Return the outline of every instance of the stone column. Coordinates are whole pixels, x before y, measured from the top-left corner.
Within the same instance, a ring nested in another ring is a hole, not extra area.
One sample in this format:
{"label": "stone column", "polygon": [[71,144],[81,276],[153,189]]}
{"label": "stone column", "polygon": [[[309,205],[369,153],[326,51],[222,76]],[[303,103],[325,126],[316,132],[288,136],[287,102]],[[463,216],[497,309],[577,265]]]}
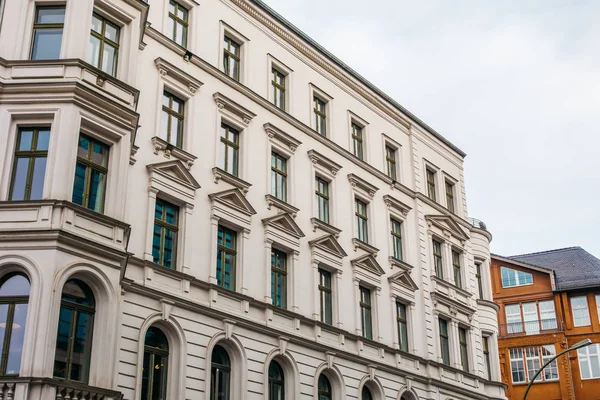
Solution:
{"label": "stone column", "polygon": [[217,284],[216,269],[217,259],[217,255],[218,227],[220,218],[212,214],[210,224],[211,222],[211,238],[210,236],[211,243],[210,247],[211,251],[208,280],[212,284]]}
{"label": "stone column", "polygon": [[313,276],[313,311],[312,315],[313,319],[317,321],[320,320],[320,304],[319,281],[320,283],[319,276],[319,262],[315,260],[312,260]]}
{"label": "stone column", "polygon": [[355,295],[354,303],[354,307],[356,311],[355,316],[356,314],[355,333],[361,337],[363,334],[362,330],[361,317],[361,309],[359,305],[360,303],[360,280],[355,276],[353,280],[354,288],[354,297]]}
{"label": "stone column", "polygon": [[154,218],[156,203],[157,193],[159,192],[157,188],[148,187],[148,205],[147,216],[146,235],[146,239],[144,257],[145,260],[153,262],[152,250],[152,246],[154,225]]}
{"label": "stone column", "polygon": [[264,244],[265,256],[264,262],[265,280],[265,292],[264,299],[265,303],[272,304],[271,281],[271,266],[272,250],[272,246],[273,240],[265,238]]}

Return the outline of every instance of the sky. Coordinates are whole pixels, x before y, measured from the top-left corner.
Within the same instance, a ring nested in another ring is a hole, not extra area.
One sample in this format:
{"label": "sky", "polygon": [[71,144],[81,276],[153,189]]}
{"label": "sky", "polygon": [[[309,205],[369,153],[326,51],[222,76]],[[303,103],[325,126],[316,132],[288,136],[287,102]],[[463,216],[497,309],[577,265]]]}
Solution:
{"label": "sky", "polygon": [[579,245],[600,259],[600,84],[600,1],[509,0],[425,0],[421,1],[387,0],[352,1],[342,0],[263,0],[272,8],[465,152],[465,175],[469,216],[483,220],[493,235],[492,252],[505,256]]}

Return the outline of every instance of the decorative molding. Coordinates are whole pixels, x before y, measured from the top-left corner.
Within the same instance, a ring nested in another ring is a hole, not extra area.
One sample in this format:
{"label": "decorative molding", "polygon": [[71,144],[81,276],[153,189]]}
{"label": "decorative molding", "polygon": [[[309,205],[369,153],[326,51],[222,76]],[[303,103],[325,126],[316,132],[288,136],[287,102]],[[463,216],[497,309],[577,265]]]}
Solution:
{"label": "decorative molding", "polygon": [[336,175],[338,171],[342,169],[341,165],[336,163],[315,150],[309,150],[307,153],[312,163],[320,166],[327,170],[334,176]]}
{"label": "decorative molding", "polygon": [[204,84],[198,80],[162,58],[159,57],[155,59],[155,64],[158,70],[161,77],[170,77],[181,84],[188,89],[192,96],[197,92],[197,90]]}
{"label": "decorative molding", "polygon": [[417,291],[418,287],[414,281],[410,276],[409,272],[405,271],[399,271],[399,272],[387,278],[390,284],[397,284],[406,288],[413,292]]}
{"label": "decorative molding", "polygon": [[388,260],[392,268],[396,267],[405,272],[411,273],[410,272],[415,268],[411,265],[402,260],[396,258],[392,256],[388,256]]}
{"label": "decorative molding", "polygon": [[310,219],[313,228],[313,232],[316,232],[317,228],[334,236],[338,239],[342,231],[339,229],[331,225],[326,223],[315,217],[314,217]]}
{"label": "decorative molding", "polygon": [[281,200],[270,194],[266,194],[265,198],[267,205],[268,210],[271,210],[273,206],[279,209],[280,213],[281,212],[289,213],[295,219],[299,210],[299,209]]}
{"label": "decorative molding", "polygon": [[339,258],[347,257],[347,254],[339,243],[333,235],[326,235],[319,238],[309,241],[310,248],[317,248],[325,251]]}
{"label": "decorative molding", "polygon": [[298,239],[305,236],[301,229],[295,222],[293,218],[289,214],[285,213],[281,213],[272,217],[262,219],[263,224],[266,226],[272,227],[283,231],[289,234]]}
{"label": "decorative molding", "polygon": [[296,150],[302,143],[301,141],[293,137],[270,123],[263,124],[263,126],[266,133],[269,138],[270,139],[278,142],[289,148],[289,149],[293,154]]}
{"label": "decorative molding", "polygon": [[237,210],[248,216],[255,215],[256,211],[245,197],[238,188],[234,188],[220,192],[209,194],[209,197],[212,202],[217,202]]}
{"label": "decorative molding", "polygon": [[172,160],[159,163],[150,164],[146,166],[150,173],[155,173],[182,185],[191,190],[195,190],[200,188],[199,184],[182,162],[178,160]]}
{"label": "decorative molding", "polygon": [[441,230],[445,237],[448,239],[452,236],[460,240],[462,245],[470,238],[453,218],[443,215],[425,215],[426,220],[429,228],[435,227]]}
{"label": "decorative molding", "polygon": [[167,142],[161,138],[156,136],[151,139],[154,154],[157,155],[161,152],[163,152],[164,157],[168,159],[172,157],[178,159],[185,165],[189,171],[197,157],[185,151],[178,147]]}
{"label": "decorative molding", "polygon": [[366,252],[374,257],[376,257],[379,251],[379,249],[361,240],[356,238],[352,238],[352,242],[354,249],[355,253],[358,249],[360,249]]}
{"label": "decorative molding", "polygon": [[385,195],[384,194],[383,199],[386,205],[389,210],[394,210],[398,212],[403,216],[406,217],[411,209],[413,209],[411,207],[396,199],[390,195]]}
{"label": "decorative molding", "polygon": [[218,184],[221,180],[230,184],[236,188],[240,189],[245,196],[252,185],[249,183],[237,177],[232,175],[218,167],[214,167],[212,170],[214,177],[214,183]]}
{"label": "decorative molding", "polygon": [[375,259],[375,257],[369,254],[360,257],[351,261],[351,264],[354,270],[359,267],[372,274],[374,274],[379,277],[385,274],[384,270]]}
{"label": "decorative molding", "polygon": [[226,96],[219,92],[213,93],[213,98],[219,109],[224,109],[229,111],[242,119],[242,120],[247,126],[252,119],[256,116],[256,114],[242,106],[238,103],[232,100]]}
{"label": "decorative molding", "polygon": [[351,173],[347,175],[348,179],[350,183],[353,188],[357,188],[365,192],[371,198],[373,198],[375,194],[379,189],[365,180],[361,178],[356,175]]}

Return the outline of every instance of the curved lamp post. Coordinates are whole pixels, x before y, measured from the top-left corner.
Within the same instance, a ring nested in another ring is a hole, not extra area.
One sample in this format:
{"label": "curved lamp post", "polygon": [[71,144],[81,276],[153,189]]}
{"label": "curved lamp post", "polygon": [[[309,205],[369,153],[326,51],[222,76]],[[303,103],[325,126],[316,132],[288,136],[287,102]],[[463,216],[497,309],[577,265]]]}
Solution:
{"label": "curved lamp post", "polygon": [[531,387],[535,380],[546,367],[555,360],[562,355],[569,352],[592,344],[591,340],[588,338],[582,341],[577,343],[571,347],[561,352],[555,356],[547,362],[541,367],[530,381],[524,393],[522,400],[526,400],[529,391]]}

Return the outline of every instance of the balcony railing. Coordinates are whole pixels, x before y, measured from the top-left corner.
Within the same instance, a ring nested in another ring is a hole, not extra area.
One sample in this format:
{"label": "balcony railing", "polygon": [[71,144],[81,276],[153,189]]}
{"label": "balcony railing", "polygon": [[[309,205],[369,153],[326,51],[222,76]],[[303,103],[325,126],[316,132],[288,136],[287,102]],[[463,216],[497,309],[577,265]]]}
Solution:
{"label": "balcony railing", "polygon": [[17,387],[28,387],[29,392],[36,391],[40,392],[42,398],[52,400],[122,400],[124,395],[120,392],[91,386],[81,383],[48,378],[22,377],[0,377],[0,400],[13,400]]}
{"label": "balcony railing", "polygon": [[467,219],[470,224],[476,228],[482,229],[487,231],[487,227],[485,223],[482,221],[475,218],[468,217]]}
{"label": "balcony railing", "polygon": [[533,335],[560,332],[564,330],[561,319],[553,318],[549,319],[526,321],[522,321],[499,325],[499,337],[509,337]]}

